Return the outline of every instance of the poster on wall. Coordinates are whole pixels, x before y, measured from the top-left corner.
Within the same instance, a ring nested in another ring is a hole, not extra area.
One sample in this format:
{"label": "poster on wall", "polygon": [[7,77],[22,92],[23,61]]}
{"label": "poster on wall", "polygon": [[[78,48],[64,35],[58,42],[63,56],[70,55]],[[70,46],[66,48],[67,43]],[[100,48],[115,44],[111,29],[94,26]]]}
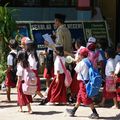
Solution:
{"label": "poster on wall", "polygon": [[96,37],[95,38],[99,41],[104,42],[106,44],[110,44],[109,38],[108,35],[108,30],[106,24],[106,22],[104,21],[96,22],[98,21],[91,22],[93,21],[88,21],[90,22],[85,22],[83,23],[84,27],[84,31],[85,35],[84,34],[86,41],[87,41],[90,36]]}
{"label": "poster on wall", "polygon": [[85,45],[86,42],[84,37],[83,24],[82,22],[66,22],[66,27],[70,30],[72,38],[72,42],[76,41],[77,40],[81,40],[84,45]]}
{"label": "poster on wall", "polygon": [[20,36],[25,36],[30,37],[30,28],[29,23],[18,23],[17,25],[17,29]]}

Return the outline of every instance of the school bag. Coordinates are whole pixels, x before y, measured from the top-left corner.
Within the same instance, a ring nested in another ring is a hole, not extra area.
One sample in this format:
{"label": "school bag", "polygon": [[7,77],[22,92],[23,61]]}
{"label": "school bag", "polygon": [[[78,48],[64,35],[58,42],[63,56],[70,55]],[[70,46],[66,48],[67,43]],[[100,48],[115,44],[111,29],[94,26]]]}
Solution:
{"label": "school bag", "polygon": [[89,69],[88,73],[89,75],[88,74],[89,78],[89,81],[85,84],[86,86],[86,90],[88,97],[93,97],[99,93],[99,90],[101,86],[102,82],[102,78],[98,71],[94,68],[92,64],[88,58],[85,58],[84,61],[86,65],[87,65]]}
{"label": "school bag", "polygon": [[17,78],[16,74],[17,70],[17,54],[16,54],[12,52],[8,54],[12,55],[13,59],[13,65],[11,70],[10,71],[11,76],[11,80],[13,83],[17,83]]}
{"label": "school bag", "polygon": [[88,57],[91,62],[92,63],[94,68],[97,68],[98,59],[99,55],[99,51],[95,52],[93,51],[89,51]]}
{"label": "school bag", "polygon": [[35,94],[35,93],[37,89],[37,78],[34,72],[29,68],[25,69],[23,71],[23,77],[24,83],[22,83],[22,87],[23,93],[27,95],[31,95]]}
{"label": "school bag", "polygon": [[65,76],[65,81],[64,82],[66,87],[69,87],[71,85],[72,81],[72,77],[70,71],[67,69],[66,68],[61,59],[62,58],[58,58],[60,59],[60,62],[62,66]]}

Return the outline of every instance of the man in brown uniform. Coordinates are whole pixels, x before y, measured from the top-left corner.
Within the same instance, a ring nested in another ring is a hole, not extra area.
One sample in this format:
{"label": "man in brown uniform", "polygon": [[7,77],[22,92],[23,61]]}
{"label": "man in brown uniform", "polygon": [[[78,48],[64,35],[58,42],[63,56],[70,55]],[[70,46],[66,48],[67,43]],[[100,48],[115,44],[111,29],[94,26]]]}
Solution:
{"label": "man in brown uniform", "polygon": [[[50,45],[47,46],[54,48],[55,48],[56,45],[62,45],[64,47],[64,51],[65,55],[69,55],[71,53],[72,47],[72,41],[71,34],[68,28],[66,28],[66,26],[64,24],[65,19],[65,15],[61,14],[55,14],[55,19],[54,24],[56,28],[56,31],[54,35],[55,37],[55,44],[53,45],[54,44]],[[46,46],[47,44],[47,42],[45,41]]]}

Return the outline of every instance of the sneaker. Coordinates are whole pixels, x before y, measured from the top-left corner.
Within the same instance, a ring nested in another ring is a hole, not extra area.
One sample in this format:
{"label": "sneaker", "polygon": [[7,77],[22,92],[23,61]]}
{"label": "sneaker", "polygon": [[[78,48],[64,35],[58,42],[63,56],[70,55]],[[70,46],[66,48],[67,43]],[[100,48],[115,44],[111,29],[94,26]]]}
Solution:
{"label": "sneaker", "polygon": [[88,117],[91,119],[99,119],[99,115],[95,113],[93,113]]}
{"label": "sneaker", "polygon": [[70,117],[74,117],[75,112],[71,109],[66,109],[66,111],[69,115]]}

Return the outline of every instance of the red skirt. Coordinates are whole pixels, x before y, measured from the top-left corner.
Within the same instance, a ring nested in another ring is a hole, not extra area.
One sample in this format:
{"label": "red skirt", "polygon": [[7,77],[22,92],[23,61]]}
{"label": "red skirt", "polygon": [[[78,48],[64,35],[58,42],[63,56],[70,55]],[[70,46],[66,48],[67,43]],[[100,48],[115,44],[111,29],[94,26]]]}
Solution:
{"label": "red skirt", "polygon": [[5,85],[8,87],[16,87],[16,83],[12,82],[11,78],[11,74],[9,73],[7,73],[5,79]]}
{"label": "red skirt", "polygon": [[70,87],[71,95],[77,95],[79,90],[79,81],[77,79],[77,73],[75,73],[73,77],[72,83],[71,83]]}
{"label": "red skirt", "polygon": [[79,91],[77,97],[77,102],[79,103],[83,103],[85,105],[89,105],[93,103],[92,99],[88,97],[87,93],[86,92],[85,83],[84,85],[83,81],[80,80],[79,83]]}
{"label": "red skirt", "polygon": [[30,95],[25,95],[22,90],[22,81],[18,81],[18,90],[17,88],[18,94],[18,105],[21,106],[25,106],[29,104],[30,103],[32,103],[32,96]]}
{"label": "red skirt", "polygon": [[66,89],[64,82],[65,76],[64,74],[60,74],[59,77],[59,79],[57,83],[56,80],[56,75],[50,85],[48,93],[48,101],[54,103],[55,102],[62,103],[66,103],[67,102]]}
{"label": "red skirt", "polygon": [[38,75],[38,71],[36,70],[34,70],[32,69],[35,74],[36,74],[37,80],[37,91],[41,91],[41,87],[40,78]]}
{"label": "red skirt", "polygon": [[106,85],[105,83],[103,90],[103,97],[106,99],[114,99],[112,98],[116,97],[116,92],[107,92],[106,89]]}
{"label": "red skirt", "polygon": [[50,80],[50,78],[54,77],[54,68],[52,66],[50,73],[48,73],[48,69],[46,67],[44,70],[43,77],[47,79],[48,80]]}
{"label": "red skirt", "polygon": [[119,76],[116,82],[116,91],[117,97],[117,101],[120,101],[120,78]]}

